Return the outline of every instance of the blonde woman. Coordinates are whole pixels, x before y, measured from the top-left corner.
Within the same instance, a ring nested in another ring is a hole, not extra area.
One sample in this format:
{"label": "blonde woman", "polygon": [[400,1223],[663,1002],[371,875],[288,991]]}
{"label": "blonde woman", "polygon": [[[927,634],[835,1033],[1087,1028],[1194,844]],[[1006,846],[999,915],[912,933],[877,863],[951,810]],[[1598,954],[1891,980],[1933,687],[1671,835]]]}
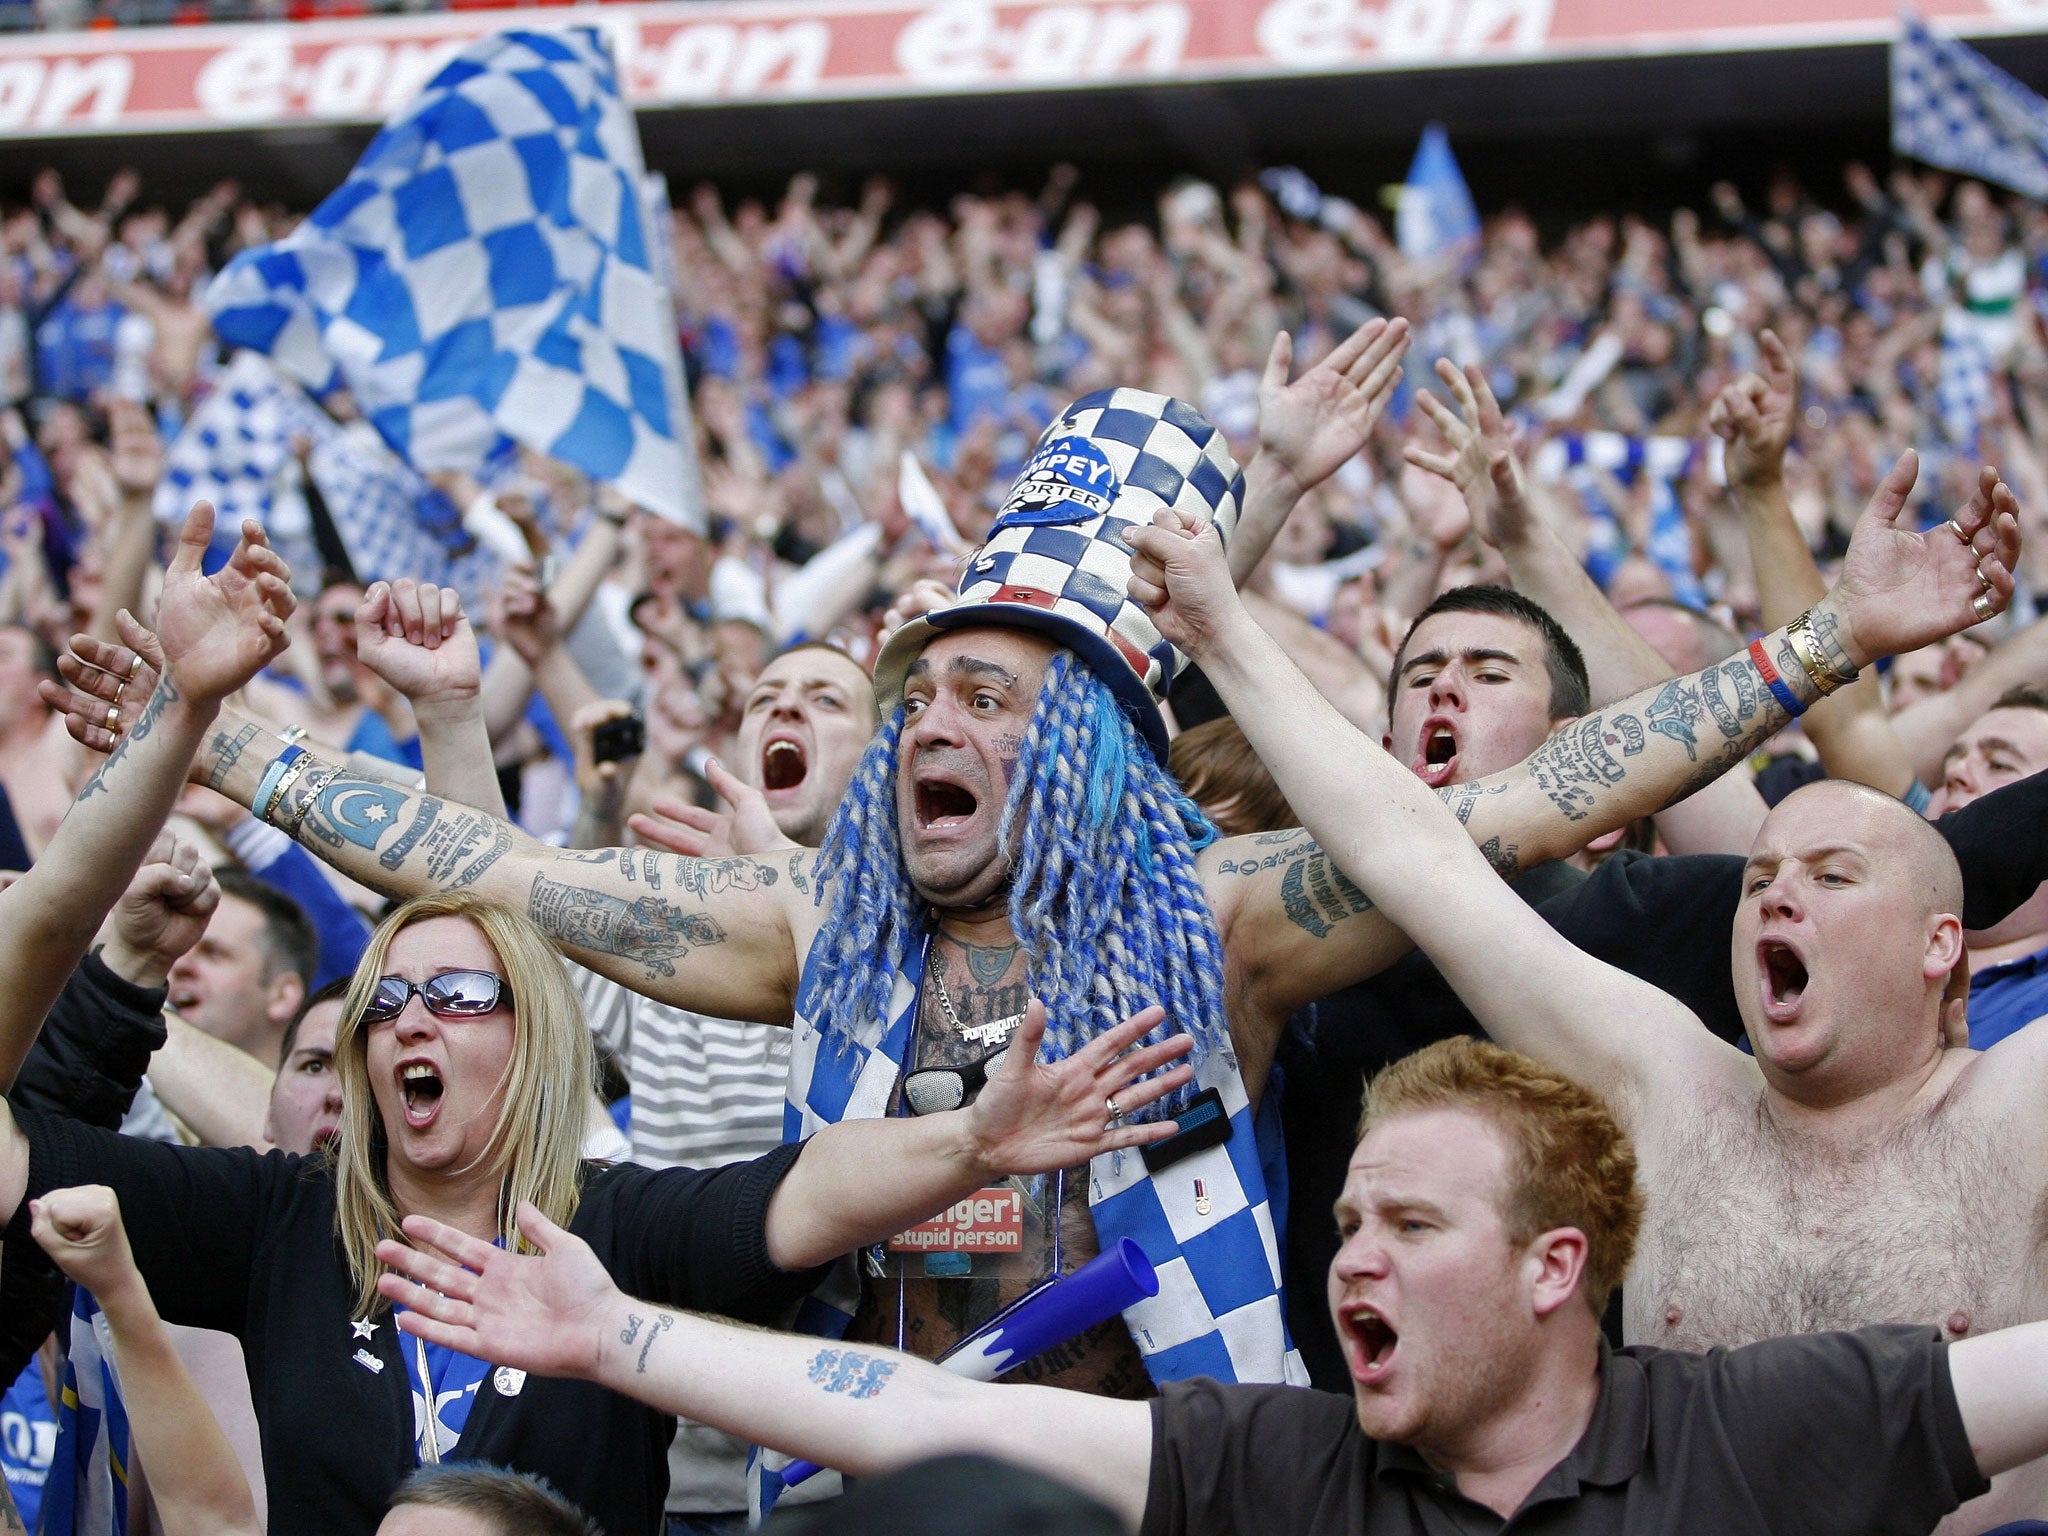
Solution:
{"label": "blonde woman", "polygon": [[[403,1216],[427,1216],[483,1241],[518,1246],[511,1216],[523,1200],[588,1242],[626,1293],[763,1323],[779,1318],[818,1283],[817,1265],[906,1228],[1008,1174],[1046,1172],[1171,1134],[1171,1126],[1105,1125],[1105,1099],[1129,1112],[1182,1084],[1185,1038],[1121,1055],[1160,1020],[1153,1008],[1057,1065],[1035,1061],[1045,1020],[1035,1003],[1011,1053],[970,1109],[842,1124],[752,1162],[705,1172],[584,1163],[578,1154],[592,1069],[588,1034],[558,954],[526,917],[461,891],[412,901],[381,924],[355,974],[334,1050],[344,1096],[343,1130],[332,1153],[309,1157],[147,1144],[19,1109],[0,1126],[0,1218],[63,1185],[104,1184],[118,1195],[138,1268],[166,1320],[225,1330],[241,1337],[262,1434],[272,1533],[374,1531],[392,1492],[416,1464],[478,1459],[545,1476],[615,1536],[659,1528],[672,1420],[632,1399],[586,1383],[529,1377],[403,1336],[377,1292],[376,1242],[396,1235]],[[650,1314],[624,1327],[648,1341],[671,1324]]]}

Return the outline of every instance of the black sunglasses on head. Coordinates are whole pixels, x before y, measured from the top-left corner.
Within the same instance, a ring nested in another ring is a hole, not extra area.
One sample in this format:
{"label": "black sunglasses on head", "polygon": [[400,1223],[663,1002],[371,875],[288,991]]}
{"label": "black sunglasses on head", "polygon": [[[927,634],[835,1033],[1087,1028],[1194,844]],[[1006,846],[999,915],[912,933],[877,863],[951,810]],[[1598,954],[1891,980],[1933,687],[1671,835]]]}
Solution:
{"label": "black sunglasses on head", "polygon": [[502,1003],[510,1005],[510,992],[500,977],[488,972],[464,970],[443,973],[416,984],[403,977],[388,975],[380,978],[361,1016],[364,1023],[373,1024],[389,1021],[402,1013],[416,992],[427,1009],[439,1018],[475,1018],[491,1012]]}

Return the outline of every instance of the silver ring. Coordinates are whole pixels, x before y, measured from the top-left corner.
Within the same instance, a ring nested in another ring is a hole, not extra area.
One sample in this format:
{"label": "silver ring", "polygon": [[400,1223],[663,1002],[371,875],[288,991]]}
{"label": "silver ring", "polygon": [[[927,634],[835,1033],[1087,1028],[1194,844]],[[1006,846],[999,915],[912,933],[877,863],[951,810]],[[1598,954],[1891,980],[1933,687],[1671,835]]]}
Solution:
{"label": "silver ring", "polygon": [[1980,622],[1988,621],[1994,616],[1995,608],[1992,593],[1987,590],[1972,600],[1972,607]]}
{"label": "silver ring", "polygon": [[1118,1105],[1113,1095],[1106,1099],[1106,1104],[1109,1116],[1108,1128],[1114,1128],[1124,1119],[1124,1112]]}
{"label": "silver ring", "polygon": [[131,665],[126,674],[127,680],[132,680],[139,675],[143,668],[143,658],[137,653],[132,656]]}
{"label": "silver ring", "polygon": [[1958,522],[1952,516],[1945,524],[1965,546],[1969,546],[1973,544],[1972,536],[1964,531]]}

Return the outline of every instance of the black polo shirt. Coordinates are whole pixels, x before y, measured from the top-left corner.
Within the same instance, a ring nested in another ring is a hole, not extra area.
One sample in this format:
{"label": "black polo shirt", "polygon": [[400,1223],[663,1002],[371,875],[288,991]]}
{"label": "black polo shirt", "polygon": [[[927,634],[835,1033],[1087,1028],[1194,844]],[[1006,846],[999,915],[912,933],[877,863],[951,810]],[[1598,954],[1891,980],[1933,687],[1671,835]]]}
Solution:
{"label": "black polo shirt", "polygon": [[1798,1336],[1700,1355],[1643,1347],[1601,1352],[1601,1392],[1584,1436],[1507,1520],[1459,1494],[1455,1482],[1408,1447],[1370,1440],[1359,1430],[1351,1397],[1298,1388],[1222,1385],[1206,1378],[1169,1385],[1153,1405],[1153,1452],[1142,1536],[1395,1536],[1514,1532],[1645,1536],[1649,1533],[1917,1536],[1988,1485],[1975,1464],[1951,1385],[1945,1346],[1933,1328],[1893,1325],[1844,1333]]}

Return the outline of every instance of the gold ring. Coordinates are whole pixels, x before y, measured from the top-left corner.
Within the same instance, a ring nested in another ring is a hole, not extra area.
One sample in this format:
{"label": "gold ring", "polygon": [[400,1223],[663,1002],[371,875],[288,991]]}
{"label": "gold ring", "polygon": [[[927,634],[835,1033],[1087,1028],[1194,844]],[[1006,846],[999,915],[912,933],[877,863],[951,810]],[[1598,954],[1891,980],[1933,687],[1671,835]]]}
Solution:
{"label": "gold ring", "polygon": [[138,676],[144,667],[143,658],[137,653],[132,656],[131,663],[126,675],[127,679],[131,680]]}
{"label": "gold ring", "polygon": [[1994,616],[1995,606],[1991,592],[1987,590],[1972,600],[1972,607],[1980,622],[1988,621]]}
{"label": "gold ring", "polygon": [[1969,546],[1973,543],[1972,536],[1964,531],[1958,522],[1952,517],[1945,524],[1964,545]]}
{"label": "gold ring", "polygon": [[107,711],[106,729],[111,733],[118,734],[120,715],[118,707],[110,705]]}

